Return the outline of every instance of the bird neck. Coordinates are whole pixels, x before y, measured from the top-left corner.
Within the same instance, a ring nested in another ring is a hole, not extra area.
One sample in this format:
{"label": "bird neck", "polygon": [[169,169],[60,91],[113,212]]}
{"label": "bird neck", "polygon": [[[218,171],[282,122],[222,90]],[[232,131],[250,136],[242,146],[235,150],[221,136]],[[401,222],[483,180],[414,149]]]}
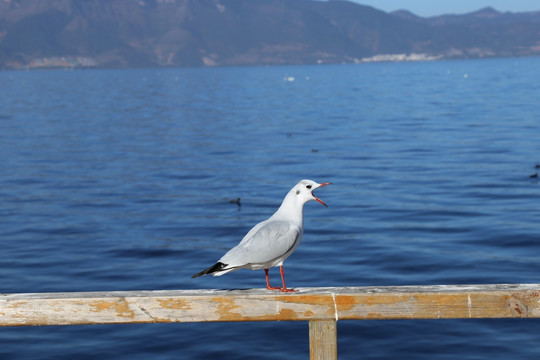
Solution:
{"label": "bird neck", "polygon": [[278,210],[274,214],[272,217],[276,220],[282,220],[291,221],[295,223],[302,228],[303,224],[303,207],[305,202],[299,199],[293,194],[291,189],[291,192],[286,196]]}

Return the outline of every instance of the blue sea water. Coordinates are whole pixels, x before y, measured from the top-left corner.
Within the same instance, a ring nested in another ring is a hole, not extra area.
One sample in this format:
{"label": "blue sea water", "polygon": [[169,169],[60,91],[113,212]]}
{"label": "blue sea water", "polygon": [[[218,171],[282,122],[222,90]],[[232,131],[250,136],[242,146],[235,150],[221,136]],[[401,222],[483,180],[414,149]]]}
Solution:
{"label": "blue sea water", "polygon": [[[334,182],[316,193],[329,207],[310,201],[305,208],[305,232],[302,244],[284,265],[288,287],[516,283],[540,283],[540,185],[531,176],[540,160],[540,58],[319,66],[182,69],[0,72],[0,293],[162,289],[233,288],[264,288],[264,272],[243,270],[220,277],[189,278],[195,273],[213,264],[255,224],[273,213],[290,187],[302,178]],[[0,328],[0,359],[293,359],[309,357],[307,322],[218,323]],[[540,320],[496,320],[339,321],[338,348],[340,359],[539,359]],[[273,268],[270,279],[279,284],[279,273]],[[241,197],[241,208],[228,201]]]}

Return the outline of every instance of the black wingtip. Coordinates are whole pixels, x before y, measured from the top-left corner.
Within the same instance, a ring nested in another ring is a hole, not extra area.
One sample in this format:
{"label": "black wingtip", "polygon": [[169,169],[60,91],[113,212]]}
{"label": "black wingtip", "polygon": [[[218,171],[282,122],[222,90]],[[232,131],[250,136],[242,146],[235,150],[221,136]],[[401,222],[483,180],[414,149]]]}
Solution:
{"label": "black wingtip", "polygon": [[220,262],[219,262],[214,265],[192,276],[191,278],[195,278],[209,274],[219,271],[225,268],[227,265]]}

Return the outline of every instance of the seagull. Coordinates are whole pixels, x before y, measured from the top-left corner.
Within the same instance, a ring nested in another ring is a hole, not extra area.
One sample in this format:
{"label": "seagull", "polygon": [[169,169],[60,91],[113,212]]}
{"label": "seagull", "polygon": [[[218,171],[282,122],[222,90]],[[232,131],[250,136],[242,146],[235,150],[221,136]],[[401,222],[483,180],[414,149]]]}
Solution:
{"label": "seagull", "polygon": [[[253,270],[264,269],[266,277],[267,290],[277,290],[283,292],[296,292],[297,290],[286,288],[283,269],[283,263],[296,249],[300,243],[303,233],[303,206],[307,201],[315,200],[327,207],[325,203],[312,193],[315,189],[332,184],[328,182],[320,184],[311,180],[300,180],[287,194],[278,210],[268,219],[259,223],[252,228],[237,245],[230,250],[214,265],[192,276],[194,278],[210,274],[214,276],[220,276],[233,271],[244,268]],[[283,287],[270,287],[268,268],[279,266]]]}

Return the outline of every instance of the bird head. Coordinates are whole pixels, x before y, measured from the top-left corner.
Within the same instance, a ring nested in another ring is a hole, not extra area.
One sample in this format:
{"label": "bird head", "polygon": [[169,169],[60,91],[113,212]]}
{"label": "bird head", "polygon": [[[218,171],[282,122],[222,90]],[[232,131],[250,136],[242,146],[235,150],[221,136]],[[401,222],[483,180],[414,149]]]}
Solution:
{"label": "bird head", "polygon": [[329,185],[332,183],[326,182],[320,184],[311,180],[301,180],[294,188],[293,190],[298,199],[304,203],[313,200],[315,200],[322,204],[322,205],[327,206],[325,203],[316,196],[315,196],[313,192],[314,190],[327,185]]}

